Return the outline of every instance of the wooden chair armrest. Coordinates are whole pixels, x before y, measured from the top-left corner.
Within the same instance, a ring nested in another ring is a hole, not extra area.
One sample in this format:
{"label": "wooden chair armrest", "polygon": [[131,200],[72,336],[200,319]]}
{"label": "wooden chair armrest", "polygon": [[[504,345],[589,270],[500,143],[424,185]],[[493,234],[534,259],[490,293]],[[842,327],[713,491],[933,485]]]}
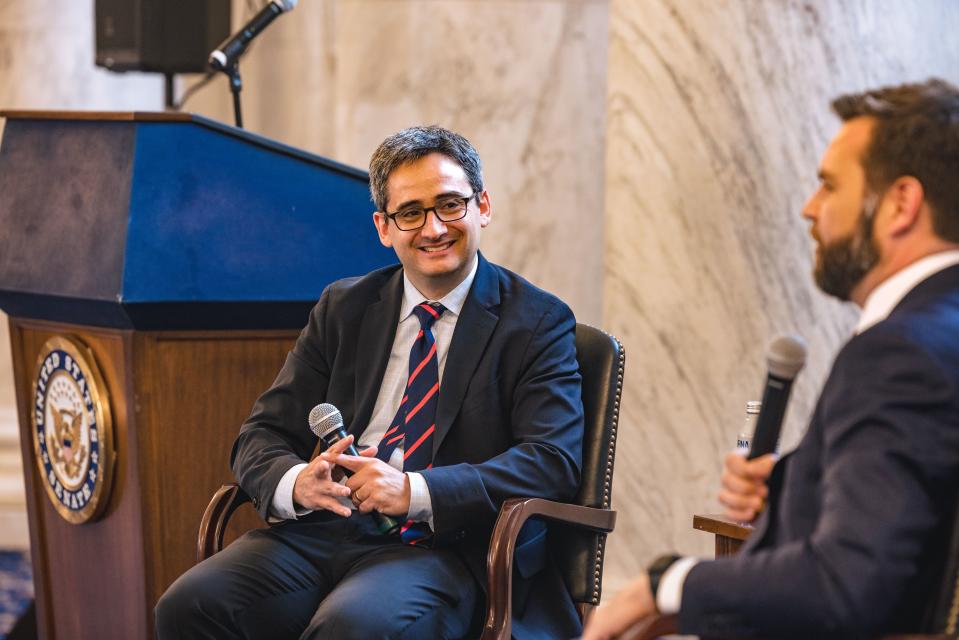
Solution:
{"label": "wooden chair armrest", "polygon": [[[662,636],[679,634],[677,615],[663,615],[657,614],[638,623],[621,635],[617,640],[654,640]],[[943,634],[898,634],[881,636],[878,640],[950,640],[950,636]]]}
{"label": "wooden chair armrest", "polygon": [[220,487],[213,496],[202,517],[197,540],[197,563],[220,551],[222,547],[225,530],[231,516],[238,507],[250,501],[250,497],[234,482]]}
{"label": "wooden chair armrest", "polygon": [[531,517],[538,517],[603,533],[610,533],[615,526],[616,512],[606,509],[599,509],[535,498],[520,498],[506,501],[502,506],[493,531],[488,556],[488,586],[489,610],[482,636],[482,640],[509,640],[511,636],[511,616],[513,555],[518,534],[524,523]]}

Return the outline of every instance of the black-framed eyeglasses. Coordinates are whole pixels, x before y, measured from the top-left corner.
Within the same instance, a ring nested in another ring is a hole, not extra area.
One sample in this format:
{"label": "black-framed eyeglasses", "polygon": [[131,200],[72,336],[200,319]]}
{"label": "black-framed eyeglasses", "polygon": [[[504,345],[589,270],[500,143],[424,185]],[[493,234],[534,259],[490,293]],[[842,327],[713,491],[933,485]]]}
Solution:
{"label": "black-framed eyeglasses", "polygon": [[432,207],[409,206],[392,213],[384,212],[385,217],[393,220],[399,230],[410,231],[420,229],[425,225],[428,213],[432,211],[437,219],[445,223],[460,220],[466,216],[469,202],[476,194],[475,192],[468,196],[445,196],[438,199]]}

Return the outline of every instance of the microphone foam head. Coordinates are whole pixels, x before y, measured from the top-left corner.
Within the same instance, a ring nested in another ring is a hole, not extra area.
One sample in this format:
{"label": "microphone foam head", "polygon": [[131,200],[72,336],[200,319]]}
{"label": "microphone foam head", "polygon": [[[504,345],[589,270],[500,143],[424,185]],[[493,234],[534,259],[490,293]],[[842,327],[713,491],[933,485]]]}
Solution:
{"label": "microphone foam head", "polygon": [[327,403],[317,404],[311,411],[308,420],[311,431],[321,439],[338,429],[343,427],[343,419],[341,413],[334,405]]}
{"label": "microphone foam head", "polygon": [[774,338],[768,345],[766,354],[769,373],[781,379],[792,381],[804,365],[807,352],[806,344],[802,337],[795,335],[781,335]]}
{"label": "microphone foam head", "polygon": [[298,0],[274,0],[278,6],[282,9],[283,12],[291,11],[296,5]]}

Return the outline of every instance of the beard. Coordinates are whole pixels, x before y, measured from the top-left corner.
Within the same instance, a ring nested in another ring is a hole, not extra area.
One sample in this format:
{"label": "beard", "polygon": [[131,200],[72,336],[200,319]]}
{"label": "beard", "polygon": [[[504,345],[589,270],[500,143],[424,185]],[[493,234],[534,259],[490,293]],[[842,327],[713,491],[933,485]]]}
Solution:
{"label": "beard", "polygon": [[873,234],[874,219],[878,202],[868,208],[868,199],[861,212],[855,229],[848,235],[827,244],[820,244],[818,257],[814,270],[814,278],[817,285],[823,292],[844,301],[849,301],[853,290],[879,261],[880,255]]}

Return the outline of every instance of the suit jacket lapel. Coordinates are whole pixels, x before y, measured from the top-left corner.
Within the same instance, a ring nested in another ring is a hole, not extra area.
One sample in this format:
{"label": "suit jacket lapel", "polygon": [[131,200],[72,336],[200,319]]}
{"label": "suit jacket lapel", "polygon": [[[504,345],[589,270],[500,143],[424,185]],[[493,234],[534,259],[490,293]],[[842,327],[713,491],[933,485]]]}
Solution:
{"label": "suit jacket lapel", "polygon": [[399,310],[402,301],[403,289],[403,271],[399,268],[380,290],[380,298],[367,308],[362,320],[359,335],[354,372],[355,380],[355,414],[347,430],[358,438],[369,423],[389,358],[396,332]]}
{"label": "suit jacket lapel", "polygon": [[499,281],[494,269],[480,253],[476,275],[457,322],[451,342],[441,383],[436,418],[436,426],[433,438],[433,452],[434,456],[458,413],[466,390],[498,321]]}

